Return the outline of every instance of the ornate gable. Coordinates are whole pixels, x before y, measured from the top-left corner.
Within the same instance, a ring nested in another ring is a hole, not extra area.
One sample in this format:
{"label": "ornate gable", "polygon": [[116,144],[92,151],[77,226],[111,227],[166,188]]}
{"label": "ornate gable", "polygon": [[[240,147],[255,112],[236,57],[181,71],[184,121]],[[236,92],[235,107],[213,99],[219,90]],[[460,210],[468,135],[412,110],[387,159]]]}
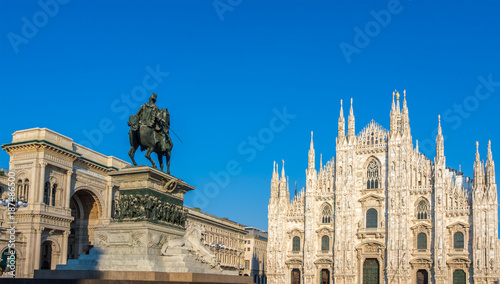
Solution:
{"label": "ornate gable", "polygon": [[358,148],[372,148],[385,147],[387,143],[388,131],[379,124],[373,120],[372,120],[357,134],[358,142]]}

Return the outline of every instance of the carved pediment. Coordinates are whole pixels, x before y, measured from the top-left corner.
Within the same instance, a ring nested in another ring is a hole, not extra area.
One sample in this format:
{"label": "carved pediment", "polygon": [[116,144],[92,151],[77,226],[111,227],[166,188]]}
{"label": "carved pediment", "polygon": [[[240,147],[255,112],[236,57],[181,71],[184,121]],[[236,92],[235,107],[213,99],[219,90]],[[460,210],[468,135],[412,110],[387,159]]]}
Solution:
{"label": "carved pediment", "polygon": [[359,199],[359,202],[364,202],[372,200],[377,201],[377,202],[384,201],[385,198],[382,196],[373,193],[362,197],[362,198]]}
{"label": "carved pediment", "polygon": [[470,225],[460,221],[458,221],[454,223],[447,226],[446,228],[451,229],[455,229],[455,231],[459,228],[469,228],[470,226]]}
{"label": "carved pediment", "polygon": [[415,258],[409,261],[411,262],[409,263],[414,264],[425,264],[432,265],[433,262],[432,259],[428,258]]}
{"label": "carved pediment", "polygon": [[463,257],[457,257],[447,260],[447,264],[451,265],[454,264],[465,264],[469,265],[471,263],[470,259]]}
{"label": "carved pediment", "polygon": [[325,234],[333,233],[334,231],[334,230],[331,226],[331,225],[329,226],[323,226],[319,228],[315,231],[316,233]]}
{"label": "carved pediment", "polygon": [[372,241],[367,241],[362,243],[355,247],[358,249],[358,250],[363,248],[370,249],[384,249],[386,248],[384,244],[380,242]]}
{"label": "carved pediment", "polygon": [[289,235],[289,237],[294,236],[300,236],[304,233],[303,232],[295,228],[295,229],[292,230],[286,233]]}
{"label": "carved pediment", "polygon": [[412,230],[419,230],[424,231],[432,229],[432,225],[424,221],[425,222],[419,222],[419,223],[415,225],[410,228]]}
{"label": "carved pediment", "polygon": [[315,259],[314,264],[322,264],[331,265],[333,264],[333,260],[328,258],[321,258],[316,260]]}
{"label": "carved pediment", "polygon": [[287,259],[285,262],[286,265],[301,265],[303,264],[302,259],[298,258],[289,258],[291,259]]}

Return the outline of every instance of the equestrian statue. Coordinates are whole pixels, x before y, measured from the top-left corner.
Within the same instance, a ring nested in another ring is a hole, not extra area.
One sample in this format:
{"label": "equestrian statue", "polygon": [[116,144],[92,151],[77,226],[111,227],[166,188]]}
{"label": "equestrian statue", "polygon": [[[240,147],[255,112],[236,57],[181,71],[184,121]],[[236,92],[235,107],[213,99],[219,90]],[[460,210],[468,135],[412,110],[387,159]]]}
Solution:
{"label": "equestrian statue", "polygon": [[151,153],[154,152],[157,154],[161,169],[163,172],[163,155],[166,159],[167,169],[167,173],[170,174],[170,157],[173,144],[169,135],[170,123],[170,116],[167,109],[160,109],[155,105],[157,98],[157,94],[153,93],[149,99],[149,102],[142,105],[136,115],[130,115],[128,124],[130,127],[129,136],[131,147],[129,155],[135,167],[137,164],[134,158],[135,153],[138,148],[142,151],[146,150],[145,157],[151,162],[153,167],[156,168],[156,164],[151,158]]}

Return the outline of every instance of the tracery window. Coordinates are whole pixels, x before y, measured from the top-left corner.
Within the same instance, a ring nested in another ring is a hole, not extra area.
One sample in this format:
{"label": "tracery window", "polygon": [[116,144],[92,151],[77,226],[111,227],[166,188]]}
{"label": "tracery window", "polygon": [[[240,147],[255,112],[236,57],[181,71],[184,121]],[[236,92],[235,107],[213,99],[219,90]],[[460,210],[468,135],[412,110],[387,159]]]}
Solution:
{"label": "tracery window", "polygon": [[321,250],[324,251],[329,251],[329,240],[330,240],[328,236],[327,237],[326,235],[322,237],[321,242]]}
{"label": "tracery window", "polygon": [[379,166],[377,162],[373,160],[368,164],[367,171],[367,189],[375,189],[379,188]]}
{"label": "tracery window", "polygon": [[456,232],[454,235],[454,249],[463,249],[464,247],[464,234],[461,232]]}
{"label": "tracery window", "polygon": [[292,251],[296,252],[300,251],[300,237],[296,236],[294,237],[293,238],[292,247]]}
{"label": "tracery window", "polygon": [[423,233],[419,233],[417,237],[417,249],[422,250],[428,249],[427,248],[427,234]]}
{"label": "tracery window", "polygon": [[428,219],[430,214],[430,207],[428,202],[424,199],[421,199],[423,200],[420,200],[417,206],[416,211],[417,219],[422,220]]}
{"label": "tracery window", "polygon": [[332,223],[331,222],[331,220],[332,210],[330,205],[325,205],[323,208],[321,218],[321,223],[326,224]]}
{"label": "tracery window", "polygon": [[367,210],[366,215],[366,228],[377,228],[378,218],[378,213],[376,209],[372,208],[371,208]]}

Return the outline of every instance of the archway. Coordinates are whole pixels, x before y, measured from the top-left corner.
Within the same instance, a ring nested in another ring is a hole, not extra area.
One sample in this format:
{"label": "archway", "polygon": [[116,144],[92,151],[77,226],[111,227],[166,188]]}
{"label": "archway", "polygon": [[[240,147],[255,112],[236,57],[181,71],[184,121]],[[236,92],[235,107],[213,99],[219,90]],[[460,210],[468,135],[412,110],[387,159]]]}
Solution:
{"label": "archway", "polygon": [[300,270],[298,269],[293,269],[291,273],[291,279],[292,277],[291,282],[293,284],[298,284],[302,283],[300,281]]}
{"label": "archway", "polygon": [[86,189],[82,189],[75,192],[71,198],[70,203],[71,214],[74,219],[70,225],[70,234],[68,238],[68,258],[77,258],[81,254],[88,253],[94,244],[93,235],[94,230],[101,225],[103,212],[101,204],[98,197],[91,191]]}
{"label": "archway", "polygon": [[43,270],[49,270],[51,269],[52,261],[52,242],[50,241],[46,241],[41,244],[40,264],[40,269]]}
{"label": "archway", "polygon": [[[11,258],[11,253],[9,249],[7,248],[1,252],[0,259],[0,276],[1,276],[8,273],[10,271],[9,266],[10,265],[12,264],[9,259],[10,256]],[[17,266],[17,254],[15,250],[12,251],[14,252],[13,255],[15,256],[14,265]]]}
{"label": "archway", "polygon": [[330,284],[330,271],[327,269],[322,269],[320,273],[320,284]]}
{"label": "archway", "polygon": [[428,274],[427,270],[422,269],[417,271],[417,284],[428,284]]}
{"label": "archway", "polygon": [[379,284],[379,263],[377,259],[371,258],[369,258],[364,261],[363,268],[363,284]]}

